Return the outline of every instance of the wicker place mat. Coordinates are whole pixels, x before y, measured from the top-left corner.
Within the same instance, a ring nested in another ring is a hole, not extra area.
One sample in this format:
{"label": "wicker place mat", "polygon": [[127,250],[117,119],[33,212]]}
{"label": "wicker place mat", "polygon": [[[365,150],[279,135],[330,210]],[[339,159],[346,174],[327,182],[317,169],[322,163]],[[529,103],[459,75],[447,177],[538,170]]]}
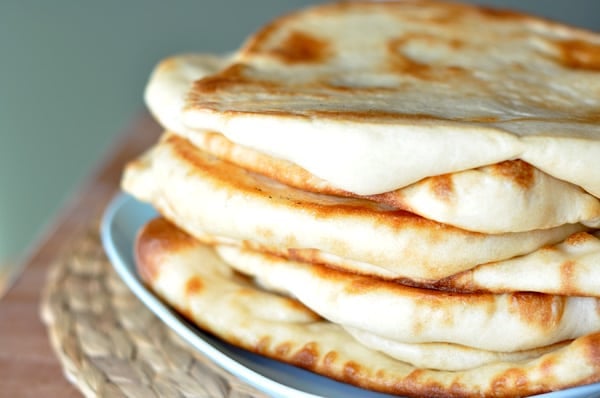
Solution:
{"label": "wicker place mat", "polygon": [[95,224],[89,231],[70,243],[60,258],[51,265],[41,304],[41,312],[53,347],[69,380],[78,387],[85,396],[116,397],[239,397],[267,397],[217,366],[181,339],[148,310],[128,289],[116,274],[104,253]]}

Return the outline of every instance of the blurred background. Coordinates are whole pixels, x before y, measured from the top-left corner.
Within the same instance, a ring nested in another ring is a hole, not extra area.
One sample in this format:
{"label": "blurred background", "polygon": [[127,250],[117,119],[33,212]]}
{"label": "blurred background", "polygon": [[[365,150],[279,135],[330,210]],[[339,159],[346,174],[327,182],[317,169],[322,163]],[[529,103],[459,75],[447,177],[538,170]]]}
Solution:
{"label": "blurred background", "polygon": [[[143,88],[150,71],[158,60],[171,54],[182,52],[225,52],[237,48],[246,36],[273,17],[289,10],[319,2],[312,0],[224,0],[216,1],[182,0],[168,2],[160,0],[108,0],[93,2],[69,0],[2,0],[0,6],[0,264],[18,261],[49,224],[59,209],[97,163],[112,141],[144,107],[142,101]],[[470,2],[523,10],[600,32],[600,0],[481,0]]]}

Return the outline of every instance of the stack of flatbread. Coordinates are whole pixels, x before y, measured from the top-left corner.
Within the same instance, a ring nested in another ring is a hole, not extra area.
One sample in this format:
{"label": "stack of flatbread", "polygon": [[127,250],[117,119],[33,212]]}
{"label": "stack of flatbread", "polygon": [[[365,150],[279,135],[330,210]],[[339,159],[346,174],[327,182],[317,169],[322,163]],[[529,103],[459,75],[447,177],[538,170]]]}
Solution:
{"label": "stack of flatbread", "polygon": [[277,19],[249,38],[239,51],[227,56],[182,55],[160,62],[147,85],[146,103],[167,132],[153,148],[127,166],[122,187],[139,199],[150,203],[164,216],[146,225],[137,237],[136,256],[140,276],[160,296],[203,329],[246,349],[369,389],[412,396],[522,396],[600,381],[600,216],[600,35],[516,13],[443,2],[409,0],[396,2],[344,2],[311,8]]}

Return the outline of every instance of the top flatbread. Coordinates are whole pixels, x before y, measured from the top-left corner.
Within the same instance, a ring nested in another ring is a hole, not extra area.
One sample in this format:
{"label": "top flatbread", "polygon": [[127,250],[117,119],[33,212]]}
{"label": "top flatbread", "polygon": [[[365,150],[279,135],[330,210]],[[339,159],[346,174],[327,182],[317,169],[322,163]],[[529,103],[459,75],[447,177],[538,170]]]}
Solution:
{"label": "top flatbread", "polygon": [[600,35],[518,14],[436,1],[403,1],[399,2],[347,2],[316,7],[280,18],[253,35],[230,65],[217,74],[197,81],[189,94],[182,120],[187,129],[219,131],[235,142],[296,164],[339,188],[362,195],[376,194],[400,188],[423,178],[519,158],[554,176],[579,185],[595,196],[600,196],[600,180],[595,173],[600,167]]}
{"label": "top flatbread", "polygon": [[[593,227],[600,226],[600,201],[572,184],[556,179],[520,160],[512,160],[475,169],[426,178],[407,187],[381,194],[367,196],[371,200],[418,214],[426,218],[472,231],[491,233],[515,232],[549,228],[568,223],[582,222]],[[228,63],[228,58],[199,54],[184,54],[165,59],[157,65],[146,88],[146,101],[149,108],[161,124],[172,131],[189,139],[202,150],[247,169],[270,177],[283,183],[303,190],[340,196],[359,196],[337,188],[330,183],[317,177],[295,164],[232,142],[220,133],[191,131],[182,124],[181,115],[185,96],[194,81],[216,71]]]}

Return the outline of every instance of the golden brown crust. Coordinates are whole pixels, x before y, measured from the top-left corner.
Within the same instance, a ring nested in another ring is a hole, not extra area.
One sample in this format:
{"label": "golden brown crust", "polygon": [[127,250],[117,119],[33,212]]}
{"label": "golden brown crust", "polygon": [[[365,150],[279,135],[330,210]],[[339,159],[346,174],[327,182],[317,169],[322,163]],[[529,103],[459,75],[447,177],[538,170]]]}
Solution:
{"label": "golden brown crust", "polygon": [[513,183],[522,187],[525,189],[530,188],[535,182],[534,167],[527,163],[521,160],[513,160],[511,161],[505,161],[491,166],[492,173],[495,173],[504,178],[509,182]]}
{"label": "golden brown crust", "polygon": [[559,50],[559,54],[558,61],[568,68],[595,71],[600,70],[600,45],[576,39],[575,40],[555,41],[554,44]]}
{"label": "golden brown crust", "polygon": [[[187,234],[183,232],[164,218],[160,217],[149,222],[140,230],[136,239],[135,250],[135,255],[137,270],[143,280],[147,283],[152,283],[160,272],[160,266],[166,261],[162,257],[165,253],[176,252],[193,246],[197,244],[195,240]],[[198,281],[198,286],[202,285],[201,281]]]}

